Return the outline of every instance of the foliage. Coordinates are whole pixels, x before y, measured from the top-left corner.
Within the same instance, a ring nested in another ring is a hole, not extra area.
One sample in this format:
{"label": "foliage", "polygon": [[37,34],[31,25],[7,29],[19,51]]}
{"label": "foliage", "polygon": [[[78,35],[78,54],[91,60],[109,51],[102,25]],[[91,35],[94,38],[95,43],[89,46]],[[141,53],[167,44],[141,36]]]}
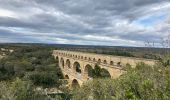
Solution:
{"label": "foliage", "polygon": [[34,84],[35,85],[46,87],[50,87],[57,86],[57,88],[60,84],[59,79],[63,77],[62,73],[58,64],[52,56],[52,52],[51,52],[53,49],[40,46],[22,46],[13,48],[14,50],[14,52],[5,57],[1,59],[0,60],[0,81],[5,80],[11,80],[17,78],[15,77],[24,78],[27,76],[28,79],[32,80],[32,81]]}
{"label": "foliage", "polygon": [[[133,48],[133,52],[129,52],[129,50],[124,48],[116,49],[101,48],[99,49],[83,49],[87,52],[93,52],[98,53],[133,57],[131,56],[149,58],[160,59],[160,63],[158,63],[154,66],[149,66],[143,63],[139,63],[134,69],[128,63],[123,69],[127,71],[117,79],[111,79],[107,77],[111,77],[110,76],[107,70],[102,68],[97,64],[94,69],[88,70],[88,71],[93,79],[94,80],[90,80],[80,88],[76,88],[76,89],[72,91],[67,87],[62,84],[59,80],[63,77],[61,70],[58,65],[58,63],[51,55],[51,51],[55,48],[47,45],[46,46],[42,46],[22,44],[22,46],[20,45],[11,46],[6,46],[6,48],[12,49],[15,51],[12,53],[7,53],[8,55],[0,60],[0,99],[5,100],[45,100],[48,98],[40,92],[35,91],[35,86],[43,86],[44,88],[49,87],[58,87],[65,93],[66,97],[70,97],[70,90],[72,94],[72,100],[169,100],[170,94],[170,58],[168,54],[165,58],[161,59],[153,53],[153,54],[143,49],[142,50],[142,54],[133,53],[139,48]],[[54,99],[62,99],[59,95]],[[76,50],[82,50],[74,48]]]}
{"label": "foliage", "polygon": [[123,70],[127,71],[132,69],[132,66],[128,63],[127,62],[126,66],[123,66]]}
{"label": "foliage", "polygon": [[164,66],[166,66],[164,67],[170,66],[170,53],[168,56],[167,54],[164,58],[160,59],[160,63]]}
{"label": "foliage", "polygon": [[59,77],[53,72],[54,73],[42,72],[36,72],[32,73],[29,77],[31,81],[32,80],[33,83],[38,86],[43,86],[44,88],[47,87],[59,87],[61,84],[59,80]]}
{"label": "foliage", "polygon": [[24,81],[18,78],[16,78],[15,81],[8,83],[10,82],[0,82],[0,88],[1,86],[0,93],[0,99],[5,100],[45,100],[46,97],[42,95],[38,91],[34,91],[33,85],[28,81]]}
{"label": "foliage", "polygon": [[149,66],[143,63],[139,63],[136,67],[127,71],[128,72],[121,76],[117,79],[95,79],[91,81],[86,84],[84,84],[81,88],[74,91],[73,92],[73,100],[169,100],[170,94],[170,71],[170,67],[165,67],[160,64],[155,65],[154,67]]}
{"label": "foliage", "polygon": [[102,68],[98,65],[96,64],[93,70],[92,67],[89,67],[88,69],[88,73],[90,77],[95,78],[110,78],[111,77],[109,73],[106,69]]}

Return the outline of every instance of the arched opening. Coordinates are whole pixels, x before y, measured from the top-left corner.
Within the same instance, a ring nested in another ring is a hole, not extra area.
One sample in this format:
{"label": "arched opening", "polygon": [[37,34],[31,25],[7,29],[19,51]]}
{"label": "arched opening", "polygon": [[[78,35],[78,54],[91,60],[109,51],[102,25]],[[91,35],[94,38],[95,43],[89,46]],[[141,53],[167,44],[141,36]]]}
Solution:
{"label": "arched opening", "polygon": [[59,57],[57,56],[55,58],[58,65],[59,61]]}
{"label": "arched opening", "polygon": [[57,55],[55,58],[57,66],[59,66],[59,57]]}
{"label": "arched opening", "polygon": [[76,88],[80,87],[80,86],[77,80],[75,78],[72,82],[72,88]]}
{"label": "arched opening", "polygon": [[91,61],[91,60],[90,56],[88,60]]}
{"label": "arched opening", "polygon": [[98,62],[96,63],[100,64],[101,63],[101,59],[98,59]]}
{"label": "arched opening", "polygon": [[67,75],[65,75],[65,79],[69,79],[69,76]]}
{"label": "arched opening", "polygon": [[121,62],[118,62],[117,65],[117,67],[121,67]]}
{"label": "arched opening", "polygon": [[81,56],[81,59],[83,59],[83,56]]}
{"label": "arched opening", "polygon": [[87,57],[85,57],[85,60],[87,60]]}
{"label": "arched opening", "polygon": [[64,59],[62,58],[60,59],[61,67],[64,68]]}
{"label": "arched opening", "polygon": [[104,78],[111,78],[111,76],[107,69],[103,68],[101,70],[101,76]]}
{"label": "arched opening", "polygon": [[88,77],[93,77],[93,70],[92,66],[88,64],[88,65],[85,66],[85,73],[88,74]]}
{"label": "arched opening", "polygon": [[94,57],[93,59],[94,63],[96,60]]}
{"label": "arched opening", "polygon": [[75,62],[73,66],[74,70],[78,73],[81,73],[81,68],[79,63],[77,62]]}
{"label": "arched opening", "polygon": [[112,61],[110,61],[110,65],[114,65],[114,62]]}
{"label": "arched opening", "polygon": [[107,64],[107,61],[105,60],[102,62],[105,64]]}
{"label": "arched opening", "polygon": [[93,78],[110,78],[111,76],[107,69],[102,68],[98,65],[96,64],[93,70]]}
{"label": "arched opening", "polygon": [[66,61],[66,66],[69,68],[71,68],[70,60],[68,58]]}

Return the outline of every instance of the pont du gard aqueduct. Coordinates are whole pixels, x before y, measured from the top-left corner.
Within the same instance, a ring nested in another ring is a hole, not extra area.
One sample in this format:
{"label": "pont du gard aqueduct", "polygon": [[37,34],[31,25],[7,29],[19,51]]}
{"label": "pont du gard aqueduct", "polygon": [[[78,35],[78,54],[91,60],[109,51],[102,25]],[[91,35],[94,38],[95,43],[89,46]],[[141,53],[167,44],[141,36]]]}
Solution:
{"label": "pont du gard aqueduct", "polygon": [[58,50],[54,50],[53,52],[53,56],[58,60],[59,64],[60,67],[65,77],[68,81],[70,85],[75,84],[79,84],[80,86],[85,82],[91,79],[93,79],[89,76],[88,69],[90,67],[94,68],[96,64],[100,66],[102,68],[106,69],[109,73],[111,77],[112,78],[116,78],[120,76],[123,72],[125,72],[122,68],[122,66],[126,66],[124,65],[129,64],[133,67],[135,67],[137,63],[142,62],[149,65],[153,65],[155,64],[155,60],[146,59],[129,57],[117,56],[106,55],[100,54],[89,53],[70,51]]}

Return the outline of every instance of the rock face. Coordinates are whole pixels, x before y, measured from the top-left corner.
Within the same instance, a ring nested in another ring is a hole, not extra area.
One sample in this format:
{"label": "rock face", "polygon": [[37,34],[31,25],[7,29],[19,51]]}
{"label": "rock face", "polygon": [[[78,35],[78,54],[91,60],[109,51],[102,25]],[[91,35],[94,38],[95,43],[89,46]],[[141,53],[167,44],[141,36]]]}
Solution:
{"label": "rock face", "polygon": [[133,67],[135,67],[137,63],[142,62],[143,62],[149,65],[154,65],[156,61],[155,60],[151,60],[139,58],[128,57],[118,56],[114,56],[98,54],[90,53],[79,52],[67,51],[59,50],[55,50],[53,51],[53,55],[57,60],[58,58],[59,66],[61,67],[62,71],[65,76],[66,79],[68,79],[70,84],[77,84],[81,85],[88,80],[91,79],[88,75],[88,68],[90,67],[94,68],[96,64],[100,66],[102,68],[106,69],[109,73],[111,77],[112,78],[116,78],[120,76],[124,71],[122,69],[123,66],[126,66],[126,64],[130,64]]}

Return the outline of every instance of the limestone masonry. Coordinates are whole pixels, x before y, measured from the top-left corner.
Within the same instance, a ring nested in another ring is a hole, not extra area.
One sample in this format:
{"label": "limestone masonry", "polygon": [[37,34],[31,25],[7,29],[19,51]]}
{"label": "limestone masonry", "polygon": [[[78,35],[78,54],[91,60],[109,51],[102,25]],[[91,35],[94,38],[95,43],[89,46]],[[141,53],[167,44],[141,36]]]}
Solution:
{"label": "limestone masonry", "polygon": [[100,54],[89,53],[70,51],[59,50],[55,50],[53,51],[53,55],[59,62],[59,66],[61,67],[62,71],[65,76],[69,81],[70,84],[74,84],[76,83],[80,85],[81,85],[88,80],[92,79],[88,76],[88,69],[90,65],[93,69],[97,63],[101,68],[107,69],[110,74],[112,78],[116,78],[120,76],[124,71],[122,69],[123,66],[126,66],[126,64],[130,64],[133,67],[135,67],[137,63],[142,62],[143,62],[146,64],[151,65],[151,66],[155,64],[156,61],[154,60],[139,58],[130,57],[116,56]]}

